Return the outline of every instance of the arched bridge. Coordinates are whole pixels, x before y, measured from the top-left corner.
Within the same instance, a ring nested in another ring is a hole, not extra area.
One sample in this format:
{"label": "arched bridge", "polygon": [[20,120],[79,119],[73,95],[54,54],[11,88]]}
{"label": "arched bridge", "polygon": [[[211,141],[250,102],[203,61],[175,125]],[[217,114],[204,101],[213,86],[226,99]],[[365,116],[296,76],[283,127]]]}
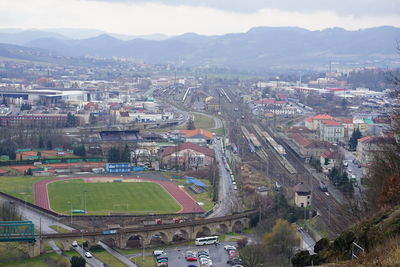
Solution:
{"label": "arched bridge", "polygon": [[[129,247],[146,247],[183,241],[192,240],[198,237],[214,235],[219,235],[230,232],[240,232],[244,229],[250,227],[250,216],[256,213],[255,211],[248,211],[246,212],[222,217],[172,224],[148,226],[135,228],[126,228],[113,231],[72,232],[68,233],[46,234],[42,235],[42,240],[56,239],[63,244],[64,248],[70,247],[73,241],[83,238],[91,244],[95,244],[102,241],[111,246],[123,249]],[[40,245],[40,241],[35,245]]]}

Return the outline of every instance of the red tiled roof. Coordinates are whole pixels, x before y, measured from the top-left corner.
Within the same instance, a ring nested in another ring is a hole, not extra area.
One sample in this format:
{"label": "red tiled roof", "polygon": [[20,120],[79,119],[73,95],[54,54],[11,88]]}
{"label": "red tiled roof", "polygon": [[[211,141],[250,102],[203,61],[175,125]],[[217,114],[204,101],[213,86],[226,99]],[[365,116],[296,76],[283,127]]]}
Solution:
{"label": "red tiled roof", "polygon": [[365,136],[363,137],[359,139],[358,138],[358,142],[362,143],[366,143],[373,138],[370,136]]}
{"label": "red tiled roof", "polygon": [[335,119],[331,116],[326,114],[320,114],[318,115],[317,115],[313,117],[312,116],[313,120],[331,120]]}
{"label": "red tiled roof", "polygon": [[352,118],[339,117],[334,119],[337,121],[343,123],[349,124],[353,123],[353,118]]}
{"label": "red tiled roof", "polygon": [[171,147],[167,147],[163,152],[163,156],[167,156],[180,151],[187,149],[193,150],[203,154],[210,157],[214,157],[214,152],[213,150],[206,147],[200,146],[196,144],[188,142],[180,144],[179,144],[177,148],[175,146]]}
{"label": "red tiled roof", "polygon": [[313,133],[313,131],[303,126],[293,126],[295,127],[291,127],[286,131],[289,133]]}
{"label": "red tiled roof", "polygon": [[324,120],[323,119],[322,124],[329,126],[341,126],[342,124],[334,120]]}
{"label": "red tiled roof", "polygon": [[213,134],[210,132],[206,130],[202,129],[195,129],[193,130],[180,130],[179,133],[180,133],[186,136],[186,137],[190,137],[198,135],[202,135],[208,138],[208,139],[212,139],[213,138]]}
{"label": "red tiled roof", "polygon": [[294,134],[290,134],[289,137],[290,137],[299,145],[303,147],[306,147],[311,144],[311,141],[303,137],[301,134],[297,133],[292,133]]}
{"label": "red tiled roof", "polygon": [[324,152],[321,155],[321,157],[329,159],[333,159],[337,158],[337,154],[335,152],[328,150]]}

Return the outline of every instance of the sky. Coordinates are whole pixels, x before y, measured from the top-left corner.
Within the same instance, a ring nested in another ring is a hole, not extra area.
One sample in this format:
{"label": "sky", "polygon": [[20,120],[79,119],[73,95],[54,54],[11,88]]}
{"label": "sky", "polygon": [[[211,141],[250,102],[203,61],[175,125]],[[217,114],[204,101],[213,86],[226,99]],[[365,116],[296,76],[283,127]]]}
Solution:
{"label": "sky", "polygon": [[351,30],[387,25],[400,27],[400,0],[254,0],[0,0],[0,28],[44,29],[49,28],[79,28],[96,29],[112,33],[132,35],[140,35],[158,33],[174,35],[190,32],[207,35],[216,35],[237,32],[244,32],[255,26],[295,26],[313,30],[320,30],[333,27],[340,27]]}

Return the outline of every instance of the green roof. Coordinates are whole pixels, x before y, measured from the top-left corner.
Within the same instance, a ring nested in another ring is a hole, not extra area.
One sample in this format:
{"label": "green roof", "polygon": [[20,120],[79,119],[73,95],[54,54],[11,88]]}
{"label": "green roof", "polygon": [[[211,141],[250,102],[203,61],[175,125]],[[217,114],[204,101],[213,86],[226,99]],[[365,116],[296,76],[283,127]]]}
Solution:
{"label": "green roof", "polygon": [[364,123],[369,124],[373,124],[373,121],[370,119],[364,119]]}

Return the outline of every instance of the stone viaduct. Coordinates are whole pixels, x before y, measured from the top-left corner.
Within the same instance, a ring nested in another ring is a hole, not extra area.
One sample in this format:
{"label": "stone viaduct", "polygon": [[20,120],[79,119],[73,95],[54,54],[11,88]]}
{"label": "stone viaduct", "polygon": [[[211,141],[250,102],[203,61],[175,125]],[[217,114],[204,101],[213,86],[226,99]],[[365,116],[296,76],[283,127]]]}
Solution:
{"label": "stone viaduct", "polygon": [[30,252],[31,256],[37,256],[44,247],[43,245],[45,240],[57,240],[63,245],[64,249],[69,248],[74,240],[80,241],[82,239],[86,241],[91,245],[97,244],[100,240],[110,246],[122,249],[129,247],[149,247],[164,244],[168,244],[182,241],[193,240],[198,237],[205,236],[219,235],[231,232],[240,232],[244,229],[250,227],[250,216],[256,213],[255,211],[248,211],[248,212],[210,219],[195,220],[181,223],[160,225],[149,226],[133,228],[123,228],[119,229],[113,234],[106,234],[102,231],[62,233],[52,234],[44,234],[40,237],[38,237],[36,242],[31,245]]}

